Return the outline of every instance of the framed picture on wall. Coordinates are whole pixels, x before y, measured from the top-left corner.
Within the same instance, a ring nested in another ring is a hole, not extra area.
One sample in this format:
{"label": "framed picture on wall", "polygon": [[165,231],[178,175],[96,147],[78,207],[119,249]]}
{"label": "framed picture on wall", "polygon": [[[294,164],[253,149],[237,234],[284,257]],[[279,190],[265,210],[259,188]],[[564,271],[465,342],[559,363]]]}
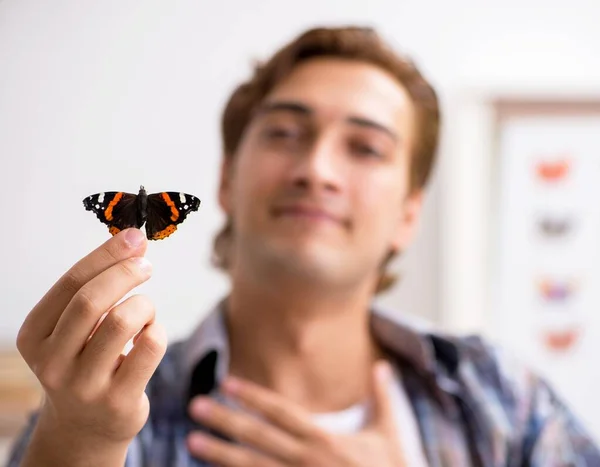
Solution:
{"label": "framed picture on wall", "polygon": [[[497,116],[494,167],[495,181],[494,185],[495,223],[491,240],[495,253],[492,262],[492,314],[494,326],[500,336],[511,334],[512,341],[529,349],[542,364],[547,359],[553,362],[557,356],[568,359],[577,354],[593,317],[587,313],[600,305],[600,243],[600,210],[597,203],[600,197],[600,103],[580,102],[549,102],[497,101],[495,107]],[[516,329],[511,324],[518,319],[521,325]]]}
{"label": "framed picture on wall", "polygon": [[492,201],[495,223],[490,239],[493,256],[491,261],[490,320],[496,338],[502,345],[523,356],[557,386],[600,435],[600,406],[596,402],[595,388],[600,380],[600,370],[594,364],[600,351],[600,194],[600,102],[586,101],[530,101],[495,101],[496,128],[494,168],[495,188]]}
{"label": "framed picture on wall", "polygon": [[446,243],[442,249],[446,254],[444,269],[446,322],[450,328],[482,334],[531,366],[549,380],[600,440],[600,408],[594,391],[600,381],[600,368],[595,363],[600,352],[600,163],[600,93],[563,92],[530,93],[477,92],[461,96],[455,106],[457,118],[451,135],[449,148],[453,163],[445,172],[445,215]]}

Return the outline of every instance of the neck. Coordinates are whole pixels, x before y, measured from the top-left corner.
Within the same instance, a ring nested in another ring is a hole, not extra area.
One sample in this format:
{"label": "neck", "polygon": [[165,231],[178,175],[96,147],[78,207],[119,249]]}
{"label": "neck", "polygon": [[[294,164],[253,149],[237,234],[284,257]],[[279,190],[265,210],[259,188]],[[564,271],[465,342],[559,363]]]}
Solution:
{"label": "neck", "polygon": [[373,363],[383,354],[371,335],[369,309],[372,291],[371,284],[354,288],[352,292],[338,293],[314,289],[309,293],[306,286],[301,287],[283,283],[271,283],[260,286],[246,277],[239,281],[234,274],[232,291],[227,304],[227,324],[231,348],[230,373],[248,379],[274,391],[314,412],[325,412],[343,409],[368,397]]}

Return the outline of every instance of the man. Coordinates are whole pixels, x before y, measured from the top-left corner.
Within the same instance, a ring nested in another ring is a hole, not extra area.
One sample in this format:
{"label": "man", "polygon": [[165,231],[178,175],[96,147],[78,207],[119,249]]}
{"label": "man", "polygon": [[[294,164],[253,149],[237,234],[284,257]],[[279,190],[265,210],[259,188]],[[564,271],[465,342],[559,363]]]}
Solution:
{"label": "man", "polygon": [[[256,69],[253,77],[236,89],[226,107],[222,120],[224,155],[218,201],[229,219],[215,242],[215,263],[229,272],[232,290],[187,340],[166,347],[164,333],[154,319],[154,309],[145,297],[134,296],[113,308],[123,295],[150,276],[150,267],[144,259],[145,239],[135,228],[120,233],[75,265],[31,311],[20,331],[16,344],[45,389],[46,399],[16,446],[10,466],[195,466],[208,465],[237,466],[600,466],[600,454],[586,433],[544,382],[509,362],[477,338],[455,338],[413,328],[372,308],[373,296],[391,283],[386,264],[410,245],[417,226],[438,139],[439,114],[436,94],[414,66],[388,49],[373,31],[355,28],[308,30]],[[120,351],[134,335],[134,347],[125,358]]]}

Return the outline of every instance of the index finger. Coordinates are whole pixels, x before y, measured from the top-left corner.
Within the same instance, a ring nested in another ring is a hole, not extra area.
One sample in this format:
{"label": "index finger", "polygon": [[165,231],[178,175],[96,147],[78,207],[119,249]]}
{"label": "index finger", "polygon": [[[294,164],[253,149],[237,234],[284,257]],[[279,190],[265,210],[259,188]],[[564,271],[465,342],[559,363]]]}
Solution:
{"label": "index finger", "polygon": [[17,346],[24,357],[44,339],[52,333],[62,313],[78,290],[85,284],[93,278],[110,267],[123,260],[135,256],[141,256],[145,253],[147,242],[144,234],[139,229],[131,228],[120,232],[73,265],[48,291],[29,313],[20,329],[17,339]]}
{"label": "index finger", "polygon": [[373,387],[372,412],[367,427],[377,428],[388,434],[394,434],[396,428],[392,401],[389,392],[389,385],[393,380],[393,370],[388,361],[384,360],[376,362],[373,373]]}

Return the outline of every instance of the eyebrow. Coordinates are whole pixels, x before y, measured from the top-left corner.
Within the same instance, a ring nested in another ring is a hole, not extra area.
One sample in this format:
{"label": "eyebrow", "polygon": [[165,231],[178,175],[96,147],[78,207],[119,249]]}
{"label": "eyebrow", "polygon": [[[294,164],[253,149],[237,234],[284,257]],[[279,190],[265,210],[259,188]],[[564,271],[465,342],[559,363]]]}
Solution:
{"label": "eyebrow", "polygon": [[[280,111],[290,112],[302,116],[309,116],[314,115],[315,111],[311,108],[303,103],[292,101],[270,101],[262,104],[256,111],[256,115],[263,115]],[[364,117],[350,116],[346,118],[346,122],[362,127],[375,129],[384,132],[395,141],[399,141],[400,139],[397,133],[385,125]]]}

